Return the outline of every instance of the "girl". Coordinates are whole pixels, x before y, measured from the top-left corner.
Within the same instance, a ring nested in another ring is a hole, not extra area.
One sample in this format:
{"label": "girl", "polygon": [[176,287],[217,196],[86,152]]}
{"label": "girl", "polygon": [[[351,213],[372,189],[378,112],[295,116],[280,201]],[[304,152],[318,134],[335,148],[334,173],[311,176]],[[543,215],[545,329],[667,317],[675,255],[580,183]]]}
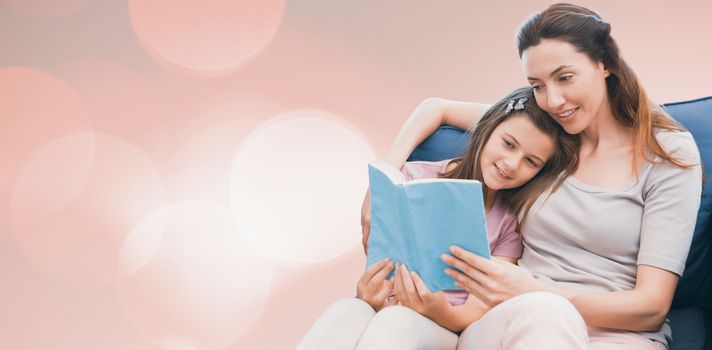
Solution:
{"label": "girl", "polygon": [[[512,264],[522,255],[521,237],[517,231],[517,213],[524,217],[535,199],[549,186],[556,185],[558,174],[572,172],[576,168],[577,140],[566,133],[534,103],[531,88],[520,88],[510,93],[486,111],[475,129],[463,158],[434,162],[408,162],[402,169],[408,180],[427,177],[442,177],[480,180],[483,184],[490,247],[494,258]],[[395,267],[392,262],[382,261],[369,267],[357,284],[357,299],[342,300],[333,305],[316,323],[300,344],[299,349],[376,349],[456,348],[457,334],[483,314],[488,307],[465,291],[447,291],[431,293],[417,274],[411,273],[402,265],[397,267],[395,278],[387,282],[386,277]],[[386,307],[400,302],[401,306]]]}
{"label": "girl", "polygon": [[[611,26],[594,12],[576,5],[556,4],[524,22],[517,35],[519,55],[537,104],[570,134],[577,134],[580,140],[579,164],[576,170],[562,182],[556,192],[536,200],[522,230],[524,249],[519,266],[481,259],[456,247],[442,259],[461,271],[448,271],[464,288],[491,308],[480,320],[467,328],[460,338],[459,348],[511,349],[666,349],[671,339],[671,331],[666,318],[679,277],[683,272],[699,206],[702,180],[699,154],[693,139],[663,111],[649,100],[633,71],[622,58],[616,43],[610,35]],[[387,160],[396,166],[403,163],[404,155],[442,122],[462,127],[470,125],[481,116],[484,106],[476,103],[451,103],[431,99],[428,107],[408,121]]]}

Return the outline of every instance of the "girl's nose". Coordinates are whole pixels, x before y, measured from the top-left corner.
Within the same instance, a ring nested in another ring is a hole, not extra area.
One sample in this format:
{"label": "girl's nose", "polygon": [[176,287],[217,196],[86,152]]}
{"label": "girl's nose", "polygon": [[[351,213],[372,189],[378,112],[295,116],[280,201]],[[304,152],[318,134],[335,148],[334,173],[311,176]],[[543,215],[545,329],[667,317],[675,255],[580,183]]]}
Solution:
{"label": "girl's nose", "polygon": [[507,169],[504,169],[509,173],[507,174],[511,175],[515,172],[518,167],[521,160],[519,156],[518,155],[514,156],[515,155],[505,158],[505,162]]}

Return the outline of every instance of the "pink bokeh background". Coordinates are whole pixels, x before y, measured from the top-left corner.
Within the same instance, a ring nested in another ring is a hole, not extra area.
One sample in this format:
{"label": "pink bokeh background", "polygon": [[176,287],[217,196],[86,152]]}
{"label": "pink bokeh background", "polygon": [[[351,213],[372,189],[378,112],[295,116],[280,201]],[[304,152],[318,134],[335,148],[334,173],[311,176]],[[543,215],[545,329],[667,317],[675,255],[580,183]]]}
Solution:
{"label": "pink bokeh background", "polygon": [[[339,298],[352,296],[365,260],[360,245],[359,209],[366,186],[366,163],[383,156],[410,112],[426,97],[490,102],[525,82],[514,47],[514,32],[524,19],[552,2],[535,0],[417,2],[401,0],[385,1],[188,0],[179,3],[163,0],[0,0],[0,274],[0,349],[290,349],[326,307]],[[613,26],[613,35],[654,101],[669,102],[712,95],[712,49],[706,44],[712,31],[712,3],[706,0],[663,2],[579,1],[602,14]]]}

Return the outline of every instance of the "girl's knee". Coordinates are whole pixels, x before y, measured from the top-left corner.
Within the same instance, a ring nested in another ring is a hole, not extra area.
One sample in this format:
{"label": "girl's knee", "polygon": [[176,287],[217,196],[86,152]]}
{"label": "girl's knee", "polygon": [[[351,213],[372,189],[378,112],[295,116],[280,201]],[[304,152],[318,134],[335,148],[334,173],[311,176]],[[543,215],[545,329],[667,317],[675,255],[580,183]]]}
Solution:
{"label": "girl's knee", "polygon": [[425,317],[410,308],[398,305],[387,307],[379,311],[374,317],[371,323],[371,327],[376,327],[393,331],[400,329],[405,330],[412,329],[413,324],[417,323],[418,319],[419,318]]}
{"label": "girl's knee", "polygon": [[426,317],[407,307],[397,305],[386,307],[377,313],[360,339],[357,349],[403,349],[432,348],[454,348],[457,343],[457,335],[441,327]]}
{"label": "girl's knee", "polygon": [[365,311],[372,310],[375,314],[375,311],[369,304],[362,300],[357,298],[345,298],[336,301],[328,308],[331,310],[360,310]]}
{"label": "girl's knee", "polygon": [[421,316],[420,314],[410,308],[399,305],[393,305],[385,308],[381,310],[376,314],[375,319],[391,322],[394,321],[401,321],[414,318],[415,317]]}

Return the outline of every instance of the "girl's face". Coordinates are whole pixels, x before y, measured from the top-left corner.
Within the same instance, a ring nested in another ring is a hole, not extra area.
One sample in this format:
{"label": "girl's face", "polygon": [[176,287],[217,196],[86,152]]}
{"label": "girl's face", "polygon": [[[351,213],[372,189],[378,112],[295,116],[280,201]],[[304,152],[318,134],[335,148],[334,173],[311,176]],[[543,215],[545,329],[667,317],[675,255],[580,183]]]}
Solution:
{"label": "girl's face", "polygon": [[484,184],[491,190],[496,190],[517,188],[533,178],[553,154],[555,147],[554,138],[542,132],[525,116],[521,114],[515,114],[499,124],[493,131],[483,148],[480,158],[480,165]]}
{"label": "girl's face", "polygon": [[570,134],[577,134],[589,127],[593,120],[603,113],[610,114],[605,79],[609,74],[601,62],[594,62],[583,53],[577,51],[574,46],[567,42],[559,40],[546,39],[522,52],[522,66],[533,89],[536,100],[540,108],[547,112]]}

